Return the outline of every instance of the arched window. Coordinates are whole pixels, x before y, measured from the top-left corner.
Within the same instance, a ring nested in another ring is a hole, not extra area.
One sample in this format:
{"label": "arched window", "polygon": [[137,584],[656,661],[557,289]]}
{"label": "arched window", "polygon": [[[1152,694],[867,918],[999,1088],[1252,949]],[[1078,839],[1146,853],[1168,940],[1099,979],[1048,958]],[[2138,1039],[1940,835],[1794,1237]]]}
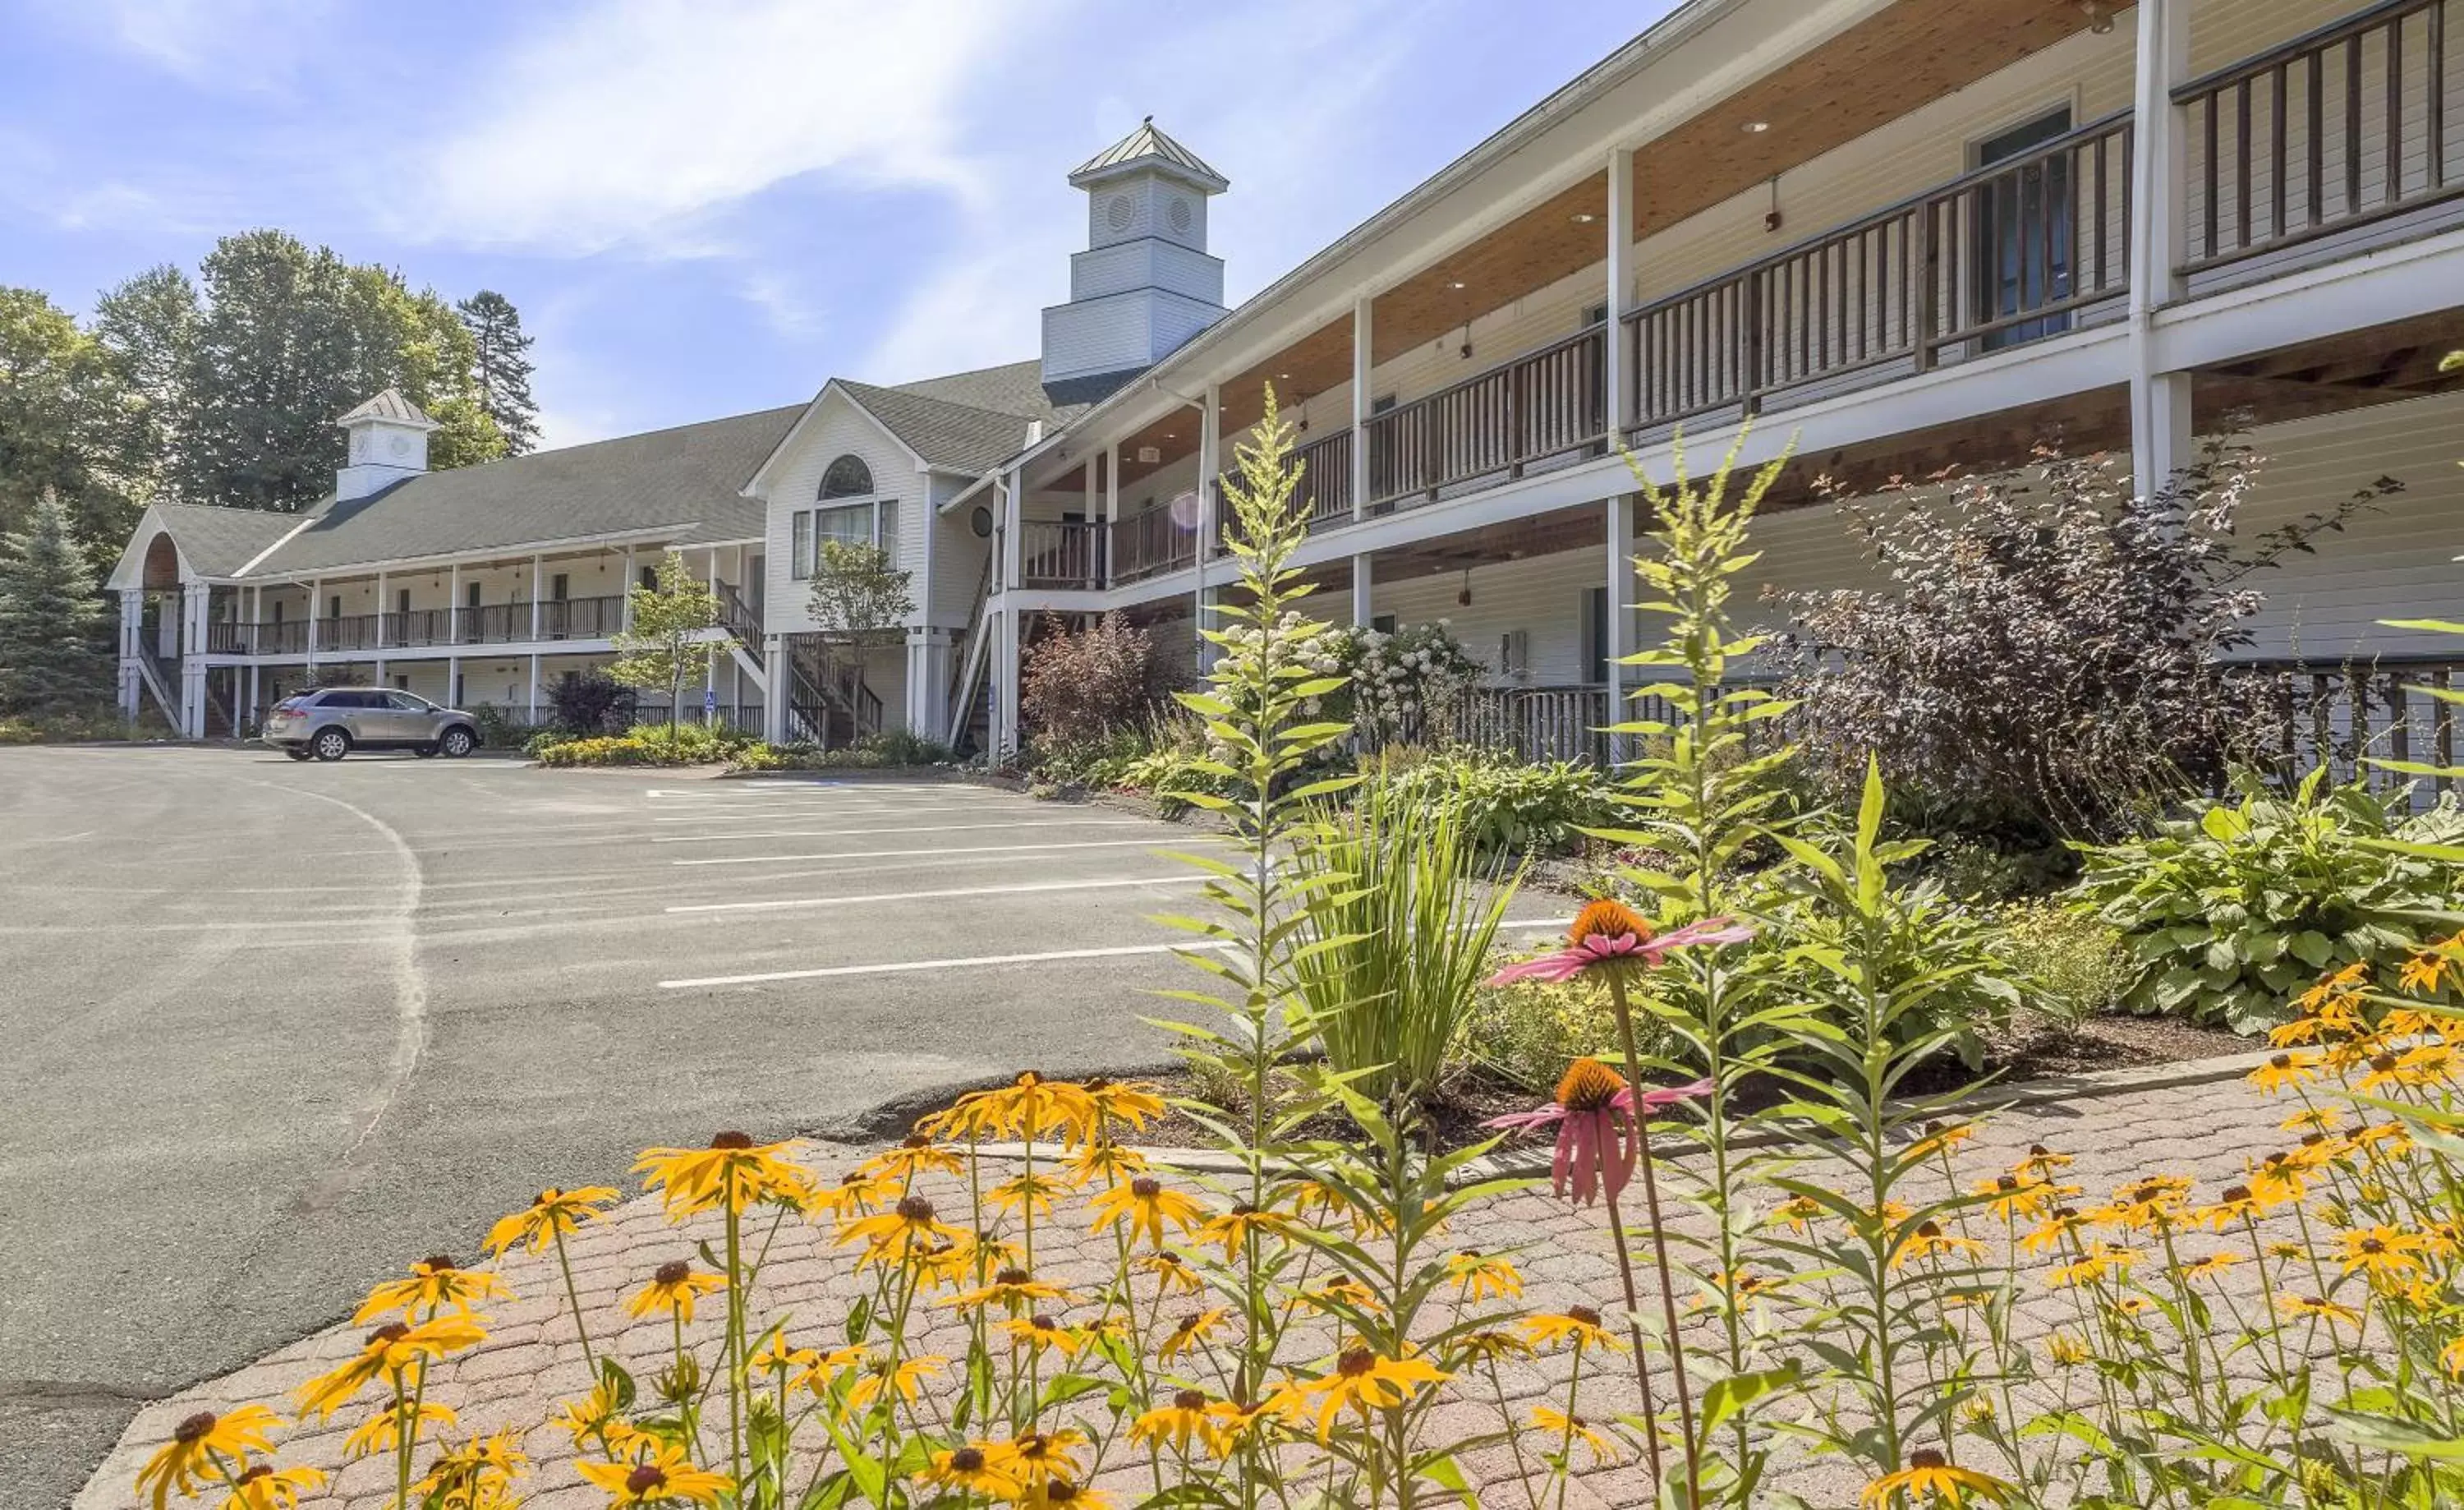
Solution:
{"label": "arched window", "polygon": [[872,477],[868,466],[860,457],[851,454],[839,456],[830,463],[823,475],[819,494],[821,500],[868,497],[874,492]]}

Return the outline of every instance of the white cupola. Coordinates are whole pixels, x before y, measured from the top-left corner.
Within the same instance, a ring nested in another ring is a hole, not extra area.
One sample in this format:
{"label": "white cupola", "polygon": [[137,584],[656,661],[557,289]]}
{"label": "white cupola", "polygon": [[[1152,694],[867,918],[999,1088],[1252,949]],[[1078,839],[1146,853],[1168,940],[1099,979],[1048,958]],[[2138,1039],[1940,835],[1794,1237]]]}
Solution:
{"label": "white cupola", "polygon": [[1136,131],[1072,172],[1068,182],[1089,195],[1089,247],[1071,257],[1071,300],[1044,310],[1042,379],[1048,397],[1057,405],[1093,402],[1163,358],[1223,315],[1223,263],[1207,253],[1207,201],[1229,188],[1227,180],[1155,125],[1149,116]]}
{"label": "white cupola", "polygon": [[369,496],[428,469],[429,436],[440,426],[391,387],[342,415],[336,423],[348,436],[348,460],[337,475],[336,499],[343,501]]}

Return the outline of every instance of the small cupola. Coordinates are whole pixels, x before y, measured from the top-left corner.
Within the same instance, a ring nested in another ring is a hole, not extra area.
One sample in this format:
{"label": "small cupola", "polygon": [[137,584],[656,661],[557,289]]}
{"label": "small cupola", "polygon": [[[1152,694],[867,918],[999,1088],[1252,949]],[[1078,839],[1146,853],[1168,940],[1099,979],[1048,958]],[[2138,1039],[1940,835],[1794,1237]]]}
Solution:
{"label": "small cupola", "polygon": [[1044,310],[1042,381],[1054,404],[1087,403],[1102,398],[1160,360],[1223,315],[1223,262],[1206,252],[1208,201],[1230,187],[1222,176],[1147,118],[1136,130],[1071,173],[1068,182],[1088,195],[1088,250],[1072,255],[1070,301]]}
{"label": "small cupola", "polygon": [[336,423],[348,436],[348,460],[337,476],[336,498],[344,501],[372,495],[394,483],[428,470],[429,436],[440,426],[391,387],[344,414]]}

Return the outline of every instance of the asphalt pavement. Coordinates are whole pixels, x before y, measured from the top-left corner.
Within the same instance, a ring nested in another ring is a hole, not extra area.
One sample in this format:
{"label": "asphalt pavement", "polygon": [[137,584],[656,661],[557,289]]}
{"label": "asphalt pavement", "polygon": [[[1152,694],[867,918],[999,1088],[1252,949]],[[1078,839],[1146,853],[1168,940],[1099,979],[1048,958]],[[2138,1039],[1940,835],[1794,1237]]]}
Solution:
{"label": "asphalt pavement", "polygon": [[1162,853],[1204,842],[1199,834],[1103,808],[1046,805],[975,786],[888,780],[721,782],[655,772],[546,772],[505,762],[369,757],[306,766],[250,748],[0,748],[0,1478],[12,1510],[65,1504],[141,1404],[230,1369],[341,1316],[372,1281],[430,1252],[472,1255],[488,1223],[547,1184],[618,1183],[638,1149],[737,1127],[765,1138],[834,1126],[893,1099],[1039,1066],[1068,1074],[1154,1063],[1168,1054],[1153,990],[1192,982],[1155,914],[1190,905],[1189,869]]}

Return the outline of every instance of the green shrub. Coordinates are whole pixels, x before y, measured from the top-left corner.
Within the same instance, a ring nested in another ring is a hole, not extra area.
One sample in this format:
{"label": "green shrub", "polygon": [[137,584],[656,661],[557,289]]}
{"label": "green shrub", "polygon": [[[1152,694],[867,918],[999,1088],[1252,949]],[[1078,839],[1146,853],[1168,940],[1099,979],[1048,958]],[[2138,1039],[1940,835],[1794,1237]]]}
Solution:
{"label": "green shrub", "polygon": [[2086,850],[2080,894],[2123,934],[2138,974],[2123,1004],[2141,1014],[2175,1014],[2250,1033],[2288,1019],[2291,998],[2321,974],[2354,963],[2397,965],[2438,927],[2431,917],[2456,900],[2456,873],[2442,861],[2389,851],[2388,840],[2432,840],[2456,827],[2452,809],[2408,819],[2409,788],[2375,796],[2362,785],[2333,786],[2316,770],[2289,796],[2271,792],[2254,777],[2240,778],[2238,800],[2196,803],[2189,818],[2162,823],[2152,836]]}
{"label": "green shrub", "polygon": [[739,770],[824,770],[876,769],[951,764],[956,758],[946,744],[903,731],[883,731],[865,737],[849,747],[826,749],[804,744],[775,746],[749,738],[731,747],[724,756]]}
{"label": "green shrub", "polygon": [[737,760],[759,743],[752,737],[725,727],[660,724],[642,727],[624,735],[534,741],[524,745],[540,765],[555,767],[624,766],[682,766]]}
{"label": "green shrub", "polygon": [[1388,785],[1367,785],[1350,807],[1333,811],[1293,852],[1295,882],[1311,899],[1301,921],[1291,966],[1293,983],[1308,1027],[1331,1066],[1386,1107],[1417,1105],[1428,1100],[1440,1083],[1448,1050],[1459,1038],[1486,970],[1487,956],[1520,877],[1504,875],[1495,863],[1485,863],[1453,815]]}
{"label": "green shrub", "polygon": [[482,747],[497,749],[528,749],[534,737],[543,733],[558,734],[572,732],[559,730],[552,724],[538,724],[515,719],[506,710],[493,705],[483,704],[470,709]]}
{"label": "green shrub", "polygon": [[[104,706],[86,710],[31,713],[0,718],[0,745],[125,741],[132,737],[130,725],[116,707]],[[172,738],[171,730],[158,718],[142,719],[134,736],[143,739]]]}
{"label": "green shrub", "polygon": [[1996,950],[2027,994],[2028,1005],[2055,1022],[2073,1028],[2092,1016],[2111,1012],[2119,1007],[2138,972],[2121,930],[2092,909],[2053,898],[2007,905],[1999,915]]}
{"label": "green shrub", "polygon": [[[1570,1064],[1578,1056],[1615,1058],[1620,1051],[1616,1023],[1606,989],[1595,981],[1579,977],[1564,983],[1526,981],[1500,987],[1484,987],[1476,997],[1451,1056],[1457,1064],[1477,1064],[1543,1099],[1551,1098]],[[1639,1051],[1656,1059],[1674,1047],[1661,1032],[1657,1018],[1638,1013]]]}
{"label": "green shrub", "polygon": [[856,742],[856,749],[878,757],[888,766],[946,765],[956,763],[956,754],[946,744],[908,730],[880,730]]}
{"label": "green shrub", "polygon": [[1512,757],[1467,751],[1450,751],[1422,757],[1383,760],[1372,778],[1408,802],[1421,804],[1448,814],[1476,848],[1488,852],[1549,854],[1566,851],[1578,841],[1581,830],[1631,823],[1598,770],[1576,762],[1526,763]]}

